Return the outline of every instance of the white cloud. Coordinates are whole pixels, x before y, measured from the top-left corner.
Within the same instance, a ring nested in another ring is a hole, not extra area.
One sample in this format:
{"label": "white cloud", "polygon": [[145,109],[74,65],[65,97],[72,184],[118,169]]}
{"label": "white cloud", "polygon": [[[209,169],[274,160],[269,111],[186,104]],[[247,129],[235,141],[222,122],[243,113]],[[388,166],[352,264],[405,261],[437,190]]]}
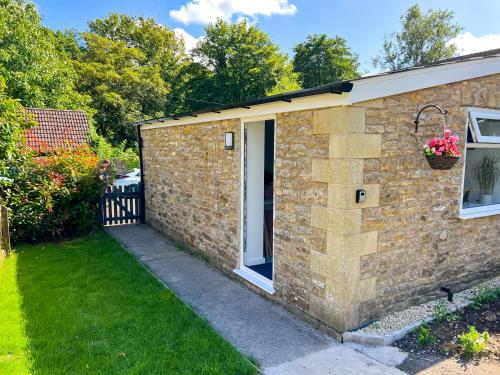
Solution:
{"label": "white cloud", "polygon": [[201,40],[204,37],[201,37],[197,38],[190,34],[188,32],[181,28],[175,28],[174,31],[177,36],[182,38],[184,41],[185,46],[187,51],[189,52],[196,47],[197,42]]}
{"label": "white cloud", "polygon": [[174,19],[184,24],[196,23],[199,24],[207,24],[214,21],[219,17],[226,21],[230,21],[234,15],[256,17],[259,15],[270,16],[274,14],[281,15],[292,15],[296,13],[297,9],[295,5],[289,3],[289,0],[191,0],[179,9],[170,11],[170,16]]}
{"label": "white cloud", "polygon": [[464,55],[483,51],[493,49],[500,48],[500,33],[496,34],[488,34],[480,36],[475,36],[470,32],[466,32],[459,35],[455,38],[449,41],[456,44],[461,55]]}

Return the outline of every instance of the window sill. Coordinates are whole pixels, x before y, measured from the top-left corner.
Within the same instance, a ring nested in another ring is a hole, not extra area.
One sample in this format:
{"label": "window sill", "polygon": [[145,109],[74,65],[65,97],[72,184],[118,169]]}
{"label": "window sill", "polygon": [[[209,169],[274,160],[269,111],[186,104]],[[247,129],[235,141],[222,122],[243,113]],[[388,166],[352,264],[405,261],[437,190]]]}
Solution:
{"label": "window sill", "polygon": [[489,210],[487,209],[481,211],[471,212],[466,212],[469,210],[462,210],[459,215],[459,218],[464,220],[469,219],[484,217],[496,215],[500,215],[500,208],[495,207],[495,208]]}
{"label": "window sill", "polygon": [[241,268],[232,270],[234,273],[256,286],[262,289],[268,293],[272,295],[276,292],[273,287],[273,282],[246,267]]}

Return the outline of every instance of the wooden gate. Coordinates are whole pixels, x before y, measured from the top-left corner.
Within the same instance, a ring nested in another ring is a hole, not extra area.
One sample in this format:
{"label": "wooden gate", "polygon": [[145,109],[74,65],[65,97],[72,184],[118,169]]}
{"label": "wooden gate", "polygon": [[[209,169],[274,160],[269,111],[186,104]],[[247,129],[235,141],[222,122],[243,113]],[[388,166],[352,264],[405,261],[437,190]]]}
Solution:
{"label": "wooden gate", "polygon": [[103,225],[132,224],[137,223],[144,223],[144,209],[142,189],[141,184],[134,184],[136,185],[122,186],[108,186],[101,197],[100,204],[100,220]]}

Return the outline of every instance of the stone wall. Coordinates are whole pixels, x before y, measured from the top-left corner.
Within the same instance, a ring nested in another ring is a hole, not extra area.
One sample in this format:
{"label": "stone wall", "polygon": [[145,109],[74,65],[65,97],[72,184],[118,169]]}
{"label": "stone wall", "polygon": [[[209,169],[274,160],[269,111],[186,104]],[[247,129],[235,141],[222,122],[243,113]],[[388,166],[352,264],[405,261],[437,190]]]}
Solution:
{"label": "stone wall", "polygon": [[[176,239],[200,251],[208,257],[220,268],[230,271],[237,266],[239,250],[240,194],[240,177],[239,120],[224,121],[182,126],[166,127],[142,131],[145,186],[146,222]],[[229,151],[224,150],[223,137],[225,131],[235,131],[235,150]]]}
{"label": "stone wall", "polygon": [[[146,209],[146,222],[159,230],[201,252],[216,266],[233,276],[232,270],[238,266],[239,258],[240,222],[240,119],[228,121],[202,123],[191,125],[146,129],[142,130]],[[326,248],[326,230],[311,225],[311,208],[326,206],[328,198],[328,184],[312,180],[313,160],[327,158],[329,154],[329,135],[314,133],[315,110],[276,114],[275,189],[274,258],[275,279],[274,283],[275,295],[263,294],[303,317],[310,318],[316,323],[318,318],[311,309],[311,298],[322,300],[325,294],[325,278],[321,275],[312,273],[310,267],[312,252],[324,253]],[[235,131],[235,150],[226,152],[223,147],[223,134],[227,131]]]}
{"label": "stone wall", "polygon": [[275,187],[274,262],[275,276],[274,285],[277,296],[283,303],[307,314],[311,314],[311,297],[323,298],[325,280],[321,275],[313,274],[310,269],[311,254],[317,252],[323,253],[326,248],[326,230],[311,226],[311,210],[313,206],[326,206],[328,198],[328,187],[326,183],[311,180],[313,160],[328,157],[329,147],[328,135],[313,133],[314,111],[301,111],[276,115]]}
{"label": "stone wall", "polygon": [[[361,273],[361,262],[364,257],[377,252],[378,232],[370,229],[366,230],[362,227],[362,214],[364,210],[379,206],[379,184],[374,181],[364,181],[364,166],[367,161],[381,158],[381,134],[367,134],[364,126],[368,106],[377,106],[379,102],[373,102],[361,107],[343,107],[318,110],[314,113],[314,134],[325,134],[329,139],[329,153],[325,157],[313,160],[312,169],[312,180],[327,183],[328,193],[326,205],[320,206],[316,205],[312,206],[311,225],[326,231],[326,245],[323,251],[313,251],[311,255],[311,272],[323,281],[322,294],[311,296],[311,314],[336,330],[341,332],[359,326],[359,307],[361,302],[369,301],[375,298],[376,276]],[[363,188],[367,193],[365,202],[356,204],[355,193],[358,188]]]}
{"label": "stone wall", "polygon": [[[430,138],[442,133],[442,117],[432,112],[423,114],[419,134],[414,135],[414,118],[419,107],[429,103],[441,105],[449,111],[447,126],[462,137],[466,130],[466,108],[470,106],[500,108],[500,76],[496,75],[413,92],[351,106],[276,114],[274,280],[275,296],[266,295],[304,317],[308,317],[340,332],[353,328],[386,312],[401,309],[436,295],[441,285],[451,286],[487,277],[500,269],[500,216],[464,220],[458,219],[463,165],[463,159],[451,171],[432,171],[421,153],[422,145]],[[148,223],[205,254],[212,263],[230,274],[238,266],[240,233],[240,119],[143,130],[146,198],[146,219]],[[235,132],[235,151],[224,151],[223,134],[227,131]],[[359,187],[367,191],[367,200],[359,205],[355,201],[355,192]]]}
{"label": "stone wall", "polygon": [[415,136],[413,121],[419,108],[428,103],[436,104],[448,110],[446,126],[461,138],[462,151],[465,144],[467,108],[471,106],[500,109],[500,74],[441,86],[384,98],[382,108],[372,108],[366,110],[366,133],[382,136],[381,158],[369,158],[364,160],[364,183],[380,185],[380,201],[377,207],[363,209],[361,220],[362,232],[378,232],[377,252],[361,257],[361,278],[374,277],[376,282],[374,299],[360,303],[360,324],[388,311],[402,309],[412,304],[419,303],[439,294],[438,289],[442,286],[462,287],[469,282],[497,274],[500,269],[500,215],[464,220],[458,218],[461,200],[461,189],[464,158],[450,171],[431,170],[421,152],[421,148],[429,139],[442,134],[443,130],[442,116],[435,111],[425,112],[420,123],[419,133]]}

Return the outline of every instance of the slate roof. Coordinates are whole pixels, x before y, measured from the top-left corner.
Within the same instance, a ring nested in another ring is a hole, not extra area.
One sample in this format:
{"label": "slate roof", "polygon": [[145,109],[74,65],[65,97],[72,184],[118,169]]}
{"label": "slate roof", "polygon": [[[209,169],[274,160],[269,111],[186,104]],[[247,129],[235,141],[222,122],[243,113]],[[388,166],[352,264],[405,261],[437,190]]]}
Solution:
{"label": "slate roof", "polygon": [[33,115],[35,120],[38,122],[38,126],[28,129],[25,133],[28,146],[34,150],[40,152],[45,152],[55,148],[72,147],[87,144],[90,140],[89,135],[90,129],[86,113],[82,111],[33,108],[26,108],[26,112]]}

